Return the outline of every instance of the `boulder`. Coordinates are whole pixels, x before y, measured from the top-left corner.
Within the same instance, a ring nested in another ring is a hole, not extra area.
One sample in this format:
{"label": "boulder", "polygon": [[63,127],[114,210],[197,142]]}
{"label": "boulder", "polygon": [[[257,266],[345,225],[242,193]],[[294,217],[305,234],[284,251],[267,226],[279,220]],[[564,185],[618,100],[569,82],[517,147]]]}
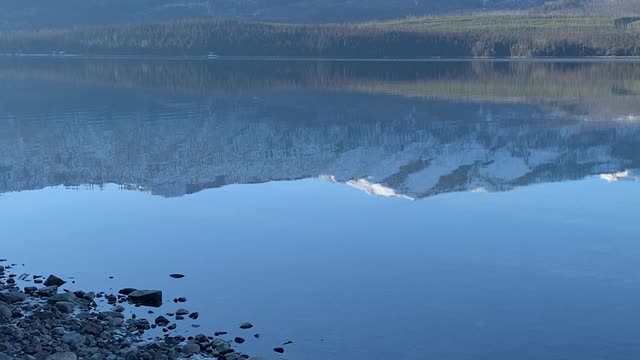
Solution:
{"label": "boulder", "polygon": [[36,292],[36,294],[42,297],[49,297],[53,296],[57,293],[58,289],[58,286],[48,286],[38,289]]}
{"label": "boulder", "polygon": [[74,308],[75,308],[75,304],[71,302],[64,301],[60,301],[56,303],[55,306],[59,311],[63,313],[68,313],[66,314],[73,312]]}
{"label": "boulder", "polygon": [[16,303],[24,301],[26,298],[26,294],[18,292],[12,291],[14,292],[0,292],[0,301],[7,303]]}
{"label": "boulder", "polygon": [[162,291],[156,290],[136,290],[128,295],[128,299],[135,304],[146,306],[155,307],[160,307],[162,304]]}
{"label": "boulder", "polygon": [[44,282],[43,286],[57,286],[59,287],[65,284],[67,282],[58,277],[54,275],[50,275]]}

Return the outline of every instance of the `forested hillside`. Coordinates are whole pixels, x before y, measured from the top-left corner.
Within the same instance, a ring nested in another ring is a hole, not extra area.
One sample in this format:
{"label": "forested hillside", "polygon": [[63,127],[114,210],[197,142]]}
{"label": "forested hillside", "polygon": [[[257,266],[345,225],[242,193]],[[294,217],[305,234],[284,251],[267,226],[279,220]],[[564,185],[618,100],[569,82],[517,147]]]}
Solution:
{"label": "forested hillside", "polygon": [[220,19],[236,19],[304,23],[346,22],[367,21],[413,16],[421,16],[460,12],[526,9],[542,5],[546,0],[354,0],[56,0],[0,0],[0,29],[26,29],[55,28],[149,21],[162,21],[180,19],[210,17]]}
{"label": "forested hillside", "polygon": [[489,15],[473,16],[435,17],[362,24],[304,25],[247,22],[231,20],[197,20],[162,23],[96,27],[66,30],[0,33],[0,52],[7,54],[46,54],[57,53],[103,55],[205,56],[211,53],[223,56],[275,56],[298,57],[379,58],[467,57],[521,57],[544,56],[572,57],[581,56],[640,56],[640,29],[638,19],[632,17],[618,18],[609,16]]}

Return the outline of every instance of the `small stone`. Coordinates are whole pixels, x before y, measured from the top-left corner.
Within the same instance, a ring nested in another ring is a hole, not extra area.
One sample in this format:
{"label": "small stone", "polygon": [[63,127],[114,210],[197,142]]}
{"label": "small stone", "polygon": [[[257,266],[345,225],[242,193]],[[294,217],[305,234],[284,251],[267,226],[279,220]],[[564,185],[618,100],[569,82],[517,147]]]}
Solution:
{"label": "small stone", "polygon": [[285,352],[284,348],[280,347],[275,347],[277,348],[272,349],[276,352],[281,354]]}
{"label": "small stone", "polygon": [[243,323],[240,325],[240,329],[249,329],[253,328],[253,325],[252,324],[247,322],[248,323]]}
{"label": "small stone", "polygon": [[189,314],[189,318],[194,319],[192,320],[197,320],[199,317],[199,313],[197,312],[192,312],[194,313]]}
{"label": "small stone", "polygon": [[158,316],[155,320],[155,324],[162,327],[167,326],[170,322],[168,319],[163,316]]}
{"label": "small stone", "polygon": [[234,341],[239,344],[243,344],[245,341],[246,340],[240,337],[235,337]]}
{"label": "small stone", "polygon": [[185,277],[185,275],[181,274],[170,274],[169,276],[172,278],[176,279],[180,279]]}
{"label": "small stone", "polygon": [[175,314],[178,315],[182,316],[187,315],[190,313],[188,310],[184,309],[180,309],[178,310],[177,310]]}
{"label": "small stone", "polygon": [[67,282],[58,277],[54,275],[50,275],[44,282],[44,286],[57,286],[59,287],[65,284]]}

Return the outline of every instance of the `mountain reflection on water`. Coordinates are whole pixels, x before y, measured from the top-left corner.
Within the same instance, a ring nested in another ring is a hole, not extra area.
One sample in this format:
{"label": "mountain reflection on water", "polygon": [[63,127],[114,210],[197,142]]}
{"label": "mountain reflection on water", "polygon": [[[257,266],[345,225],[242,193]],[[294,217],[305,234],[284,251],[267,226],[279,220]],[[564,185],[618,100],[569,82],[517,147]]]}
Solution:
{"label": "mountain reflection on water", "polygon": [[430,62],[426,63],[362,62],[190,61],[58,59],[1,59],[0,72],[0,193],[37,189],[51,186],[114,183],[168,197],[179,196],[221,186],[318,177],[345,183],[375,195],[417,199],[455,191],[503,191],[536,183],[563,181],[598,175],[608,181],[635,179],[640,163],[640,63],[624,62]]}

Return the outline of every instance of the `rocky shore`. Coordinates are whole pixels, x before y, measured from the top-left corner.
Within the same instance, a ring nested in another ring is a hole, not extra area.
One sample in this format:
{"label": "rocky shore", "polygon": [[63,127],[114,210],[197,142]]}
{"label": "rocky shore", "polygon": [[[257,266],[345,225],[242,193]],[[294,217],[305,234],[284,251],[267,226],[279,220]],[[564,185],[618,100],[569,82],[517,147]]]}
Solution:
{"label": "rocky shore", "polygon": [[[54,275],[43,277],[37,275],[19,274],[11,272],[15,265],[7,265],[6,260],[0,259],[0,360],[16,359],[63,360],[89,359],[94,360],[153,360],[158,359],[163,360],[187,358],[211,358],[223,360],[238,360],[252,358],[235,350],[230,341],[219,338],[228,333],[220,331],[214,333],[197,335],[186,338],[174,333],[177,327],[176,322],[185,318],[198,319],[199,313],[181,309],[175,313],[157,314],[153,311],[163,303],[162,290],[121,289],[118,294],[84,291],[69,291],[64,288],[66,281]],[[254,327],[249,323],[242,323],[239,331],[245,331]],[[141,310],[131,311],[135,307],[148,307],[144,313],[149,316],[140,316]],[[243,343],[246,339],[236,336],[235,343]],[[275,347],[274,352],[281,353],[284,349]],[[173,299],[177,304],[187,299]]]}

